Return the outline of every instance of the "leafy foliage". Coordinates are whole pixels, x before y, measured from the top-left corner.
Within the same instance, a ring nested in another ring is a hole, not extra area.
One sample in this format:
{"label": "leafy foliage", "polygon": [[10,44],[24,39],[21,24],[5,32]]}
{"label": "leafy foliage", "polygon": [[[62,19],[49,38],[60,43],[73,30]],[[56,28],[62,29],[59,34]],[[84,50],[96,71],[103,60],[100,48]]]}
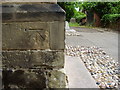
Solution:
{"label": "leafy foliage", "polygon": [[58,2],[59,5],[65,10],[66,14],[66,20],[69,21],[70,21],[71,17],[73,17],[76,10],[75,8],[76,6],[76,2]]}
{"label": "leafy foliage", "polygon": [[[87,16],[83,13],[82,12],[95,12],[100,16],[102,23],[106,25],[107,24],[115,22],[119,17],[120,15],[120,1],[118,2],[61,2],[57,3],[66,11],[66,20],[69,21],[71,21],[69,20],[73,17],[76,18],[77,22],[81,21],[79,20],[85,17]],[[81,12],[78,12],[76,11],[75,7],[79,7],[79,8]]]}
{"label": "leafy foliage", "polygon": [[93,9],[96,5],[96,3],[94,2],[84,2],[80,5],[79,6],[80,8],[85,10],[88,11]]}
{"label": "leafy foliage", "polygon": [[82,4],[80,8],[85,10],[88,11],[97,12],[101,17],[105,14],[116,14],[120,13],[120,2],[86,2],[82,3]]}
{"label": "leafy foliage", "polygon": [[78,23],[81,19],[86,17],[86,14],[85,14],[81,12],[76,12],[73,17],[75,18]]}
{"label": "leafy foliage", "polygon": [[88,12],[95,12],[99,15],[104,26],[109,25],[107,24],[114,23],[119,17],[120,19],[120,1],[118,2],[85,2],[80,5],[80,8]]}
{"label": "leafy foliage", "polygon": [[115,23],[120,17],[120,14],[106,14],[101,18],[103,19],[101,19],[104,24],[104,26],[105,26],[111,23]]}

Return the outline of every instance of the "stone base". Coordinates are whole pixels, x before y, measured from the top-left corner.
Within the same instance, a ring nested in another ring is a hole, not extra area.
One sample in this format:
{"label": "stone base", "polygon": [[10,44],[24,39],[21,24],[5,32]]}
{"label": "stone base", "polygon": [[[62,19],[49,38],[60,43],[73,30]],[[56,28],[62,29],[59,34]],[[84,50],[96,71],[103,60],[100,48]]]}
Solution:
{"label": "stone base", "polygon": [[28,69],[30,70],[25,69],[13,70],[15,69],[9,70],[5,70],[4,68],[3,73],[3,86],[5,90],[9,90],[13,89],[17,90],[15,89],[19,90],[23,89],[28,90],[38,90],[42,88],[42,89],[47,88],[65,88],[66,86],[66,78],[65,74],[60,71],[56,70],[47,70],[41,69],[43,70],[39,69]]}

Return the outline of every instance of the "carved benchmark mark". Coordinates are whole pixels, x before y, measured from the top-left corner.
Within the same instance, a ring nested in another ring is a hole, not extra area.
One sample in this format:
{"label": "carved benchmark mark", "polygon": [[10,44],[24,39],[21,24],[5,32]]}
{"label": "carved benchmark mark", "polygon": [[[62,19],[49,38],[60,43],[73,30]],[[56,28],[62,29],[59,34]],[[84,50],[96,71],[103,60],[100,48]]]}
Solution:
{"label": "carved benchmark mark", "polygon": [[45,37],[39,32],[38,32],[40,36],[42,39],[43,40],[45,40]]}
{"label": "carved benchmark mark", "polygon": [[40,31],[43,31],[43,29],[39,28],[35,29],[24,29],[24,31],[30,31],[37,32],[43,41],[44,39],[45,41],[45,38]]}
{"label": "carved benchmark mark", "polygon": [[41,29],[37,28],[39,29],[24,29],[24,31],[42,31],[44,29],[39,28]]}

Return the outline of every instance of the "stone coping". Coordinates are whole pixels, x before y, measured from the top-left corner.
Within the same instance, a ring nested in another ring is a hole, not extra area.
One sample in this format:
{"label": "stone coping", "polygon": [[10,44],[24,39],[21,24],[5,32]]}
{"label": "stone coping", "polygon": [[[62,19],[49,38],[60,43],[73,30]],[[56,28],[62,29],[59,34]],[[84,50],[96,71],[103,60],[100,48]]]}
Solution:
{"label": "stone coping", "polygon": [[37,4],[31,4],[33,3],[29,4],[15,4],[9,3],[11,4],[2,4],[2,17],[3,15],[2,19],[5,20],[15,20],[15,21],[19,19],[21,19],[25,20],[25,18],[29,18],[30,21],[32,17],[32,21],[33,20],[37,18],[39,21],[39,19],[44,17],[47,18],[45,17],[46,15],[48,20],[49,20],[48,16],[50,16],[50,18],[52,17],[54,21],[55,15],[59,20],[59,16],[63,16],[64,15],[65,17],[65,11],[57,4],[44,3],[40,4],[41,3]]}
{"label": "stone coping", "polygon": [[33,3],[25,4],[14,4],[11,3],[7,4],[2,4],[2,9],[3,13],[10,13],[17,12],[15,13],[22,12],[64,12],[62,8],[57,4],[44,3],[34,4],[35,3],[31,4]]}

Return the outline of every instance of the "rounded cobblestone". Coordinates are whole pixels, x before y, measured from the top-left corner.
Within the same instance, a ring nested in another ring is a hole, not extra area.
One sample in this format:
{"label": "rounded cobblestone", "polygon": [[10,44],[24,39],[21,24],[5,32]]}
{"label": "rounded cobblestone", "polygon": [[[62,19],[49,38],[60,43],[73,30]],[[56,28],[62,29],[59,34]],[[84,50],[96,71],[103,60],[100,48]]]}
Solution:
{"label": "rounded cobblestone", "polygon": [[117,88],[119,83],[117,82],[119,82],[118,67],[118,62],[117,62],[111,57],[103,50],[102,49],[102,48],[94,46],[90,47],[80,46],[74,46],[66,45],[66,55],[72,56],[76,56],[81,58],[85,65],[87,69],[88,69],[92,76],[95,80],[97,85],[101,88]]}

